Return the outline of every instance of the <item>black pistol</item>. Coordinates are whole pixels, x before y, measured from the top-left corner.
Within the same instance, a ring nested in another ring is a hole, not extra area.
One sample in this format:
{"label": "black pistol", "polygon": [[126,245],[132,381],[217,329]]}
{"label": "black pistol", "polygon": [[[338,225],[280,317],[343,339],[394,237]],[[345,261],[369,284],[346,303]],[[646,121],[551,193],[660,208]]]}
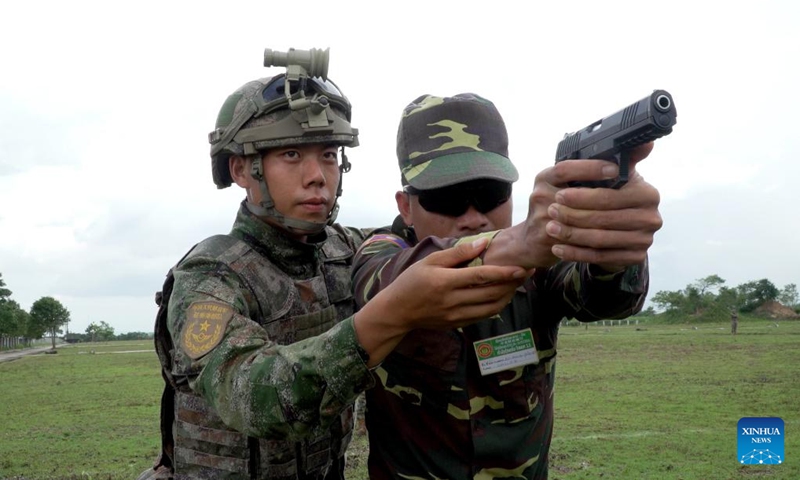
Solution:
{"label": "black pistol", "polygon": [[615,162],[619,167],[619,175],[616,179],[600,181],[571,182],[569,186],[616,188],[620,188],[628,181],[629,169],[629,151],[635,147],[649,142],[671,133],[676,121],[677,114],[674,101],[666,90],[655,90],[652,94],[636,102],[613,114],[595,122],[576,132],[566,134],[557,146],[556,163],[570,159],[601,159]]}

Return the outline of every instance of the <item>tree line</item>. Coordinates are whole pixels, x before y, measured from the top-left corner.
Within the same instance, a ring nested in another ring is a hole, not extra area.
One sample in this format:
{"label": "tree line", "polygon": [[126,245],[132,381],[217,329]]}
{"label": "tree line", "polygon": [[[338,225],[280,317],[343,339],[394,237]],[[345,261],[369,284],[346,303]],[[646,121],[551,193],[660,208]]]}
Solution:
{"label": "tree line", "polygon": [[[796,284],[787,284],[781,290],[767,279],[746,282],[735,287],[725,286],[725,280],[715,274],[699,279],[678,291],[659,291],[650,300],[658,309],[650,307],[641,313],[647,315],[664,314],[668,317],[682,318],[691,317],[701,320],[720,320],[728,317],[732,311],[750,313],[770,301],[775,301],[800,313],[800,298]],[[52,297],[42,297],[33,304],[29,312],[25,311],[17,302],[11,299],[12,291],[8,289],[0,272],[0,338],[40,339],[47,333],[52,338],[54,349],[56,336],[62,332],[61,328],[70,321],[70,313],[60,302]],[[151,339],[153,332],[130,332],[117,335],[112,327],[105,321],[91,323],[83,333],[68,333],[64,338],[70,342]]]}
{"label": "tree line", "polygon": [[[8,289],[0,272],[0,339],[25,339],[30,340],[43,338],[46,334],[52,338],[52,345],[54,349],[57,335],[63,333],[62,327],[70,322],[70,312],[64,305],[53,297],[45,296],[35,301],[31,307],[30,312],[24,310],[15,300],[11,299],[12,291]],[[119,335],[115,335],[114,328],[104,321],[91,323],[86,329],[85,334],[69,333],[64,337],[68,341],[93,341],[126,340],[152,338],[152,333],[138,332],[132,332]],[[5,344],[0,341],[0,348]]]}
{"label": "tree line", "polygon": [[645,312],[650,314],[663,313],[669,316],[692,316],[707,319],[718,319],[727,318],[731,312],[752,313],[759,307],[771,301],[777,302],[800,314],[800,298],[796,284],[787,284],[781,290],[768,279],[763,279],[746,282],[735,287],[725,286],[725,280],[715,274],[699,279],[678,291],[659,291],[650,300],[661,312],[657,312],[652,306]]}

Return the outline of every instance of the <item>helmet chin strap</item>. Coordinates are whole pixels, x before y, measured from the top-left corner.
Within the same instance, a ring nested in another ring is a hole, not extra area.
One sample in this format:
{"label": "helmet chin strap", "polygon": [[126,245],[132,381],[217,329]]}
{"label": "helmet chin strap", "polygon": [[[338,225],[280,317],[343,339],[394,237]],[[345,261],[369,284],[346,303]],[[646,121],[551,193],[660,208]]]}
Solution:
{"label": "helmet chin strap", "polygon": [[274,201],[271,196],[263,172],[262,155],[254,155],[251,164],[251,176],[259,182],[259,187],[262,199],[258,205],[247,200],[246,206],[254,215],[272,218],[292,233],[315,234],[324,230],[326,226],[331,225],[335,222],[339,210],[338,199],[342,193],[342,183],[343,173],[349,171],[351,166],[344,152],[344,147],[342,147],[342,163],[339,167],[340,171],[340,176],[333,208],[329,213],[327,221],[323,223],[308,221],[285,216],[276,209]]}
{"label": "helmet chin strap", "polygon": [[351,165],[345,153],[345,147],[341,146],[341,155],[342,161],[339,167],[340,173],[339,182],[337,188],[336,196],[333,207],[328,220],[327,225],[332,225],[335,221],[338,215],[339,209],[338,200],[341,196],[343,191],[343,181],[344,173],[350,172]]}

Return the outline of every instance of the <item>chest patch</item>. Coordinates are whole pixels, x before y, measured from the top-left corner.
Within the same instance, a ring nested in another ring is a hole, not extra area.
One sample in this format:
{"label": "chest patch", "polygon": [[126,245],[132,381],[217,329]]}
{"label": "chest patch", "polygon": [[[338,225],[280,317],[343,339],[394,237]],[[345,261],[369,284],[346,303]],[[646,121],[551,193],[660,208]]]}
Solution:
{"label": "chest patch", "polygon": [[223,338],[227,325],[234,313],[232,307],[223,303],[207,301],[208,302],[195,302],[190,305],[187,312],[187,321],[183,331],[182,340],[182,348],[190,358],[196,360],[209,352],[220,343]]}

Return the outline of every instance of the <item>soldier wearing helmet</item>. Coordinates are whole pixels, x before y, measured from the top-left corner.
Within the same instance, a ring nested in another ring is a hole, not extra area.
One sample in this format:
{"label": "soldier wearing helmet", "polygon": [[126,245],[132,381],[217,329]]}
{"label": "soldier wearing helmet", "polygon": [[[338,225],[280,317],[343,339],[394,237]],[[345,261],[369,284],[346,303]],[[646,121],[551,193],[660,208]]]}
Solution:
{"label": "soldier wearing helmet", "polygon": [[[158,298],[155,341],[165,383],[161,407],[162,452],[154,467],[139,478],[343,479],[344,453],[351,437],[353,400],[374,382],[370,373],[408,331],[433,319],[450,329],[499,310],[509,300],[525,271],[517,267],[487,267],[479,271],[452,268],[475,257],[486,245],[480,242],[431,257],[401,277],[406,280],[376,298],[355,315],[350,283],[351,258],[367,232],[335,223],[343,173],[350,169],[344,148],[358,146],[358,131],[350,125],[350,102],[327,77],[327,51],[323,70],[314,65],[320,52],[289,51],[286,74],[248,82],[225,100],[210,136],[213,181],[219,189],[235,184],[246,191],[230,233],[212,236],[195,245],[170,271]],[[454,299],[463,298],[467,290],[471,298],[462,309]]]}
{"label": "soldier wearing helmet", "polygon": [[[375,371],[376,386],[366,392],[366,426],[369,436],[369,479],[415,478],[461,480],[500,478],[546,479],[553,420],[553,402],[558,326],[564,317],[587,321],[630,316],[642,307],[648,287],[647,250],[662,222],[657,209],[659,193],[631,168],[631,180],[621,189],[566,188],[571,181],[615,178],[618,167],[603,160],[569,160],[543,170],[536,179],[526,220],[512,226],[511,186],[519,176],[509,157],[507,132],[502,118],[492,101],[468,93],[447,97],[424,95],[411,102],[402,113],[397,138],[397,152],[403,187],[395,196],[400,215],[390,228],[376,230],[357,251],[353,270],[354,291],[359,307],[396,285],[405,269],[455,244],[471,243],[480,238],[490,240],[487,250],[470,265],[513,264],[533,269],[533,273],[499,314],[456,330],[440,331],[415,330],[405,337]],[[640,161],[649,151],[647,146],[631,154]]]}

